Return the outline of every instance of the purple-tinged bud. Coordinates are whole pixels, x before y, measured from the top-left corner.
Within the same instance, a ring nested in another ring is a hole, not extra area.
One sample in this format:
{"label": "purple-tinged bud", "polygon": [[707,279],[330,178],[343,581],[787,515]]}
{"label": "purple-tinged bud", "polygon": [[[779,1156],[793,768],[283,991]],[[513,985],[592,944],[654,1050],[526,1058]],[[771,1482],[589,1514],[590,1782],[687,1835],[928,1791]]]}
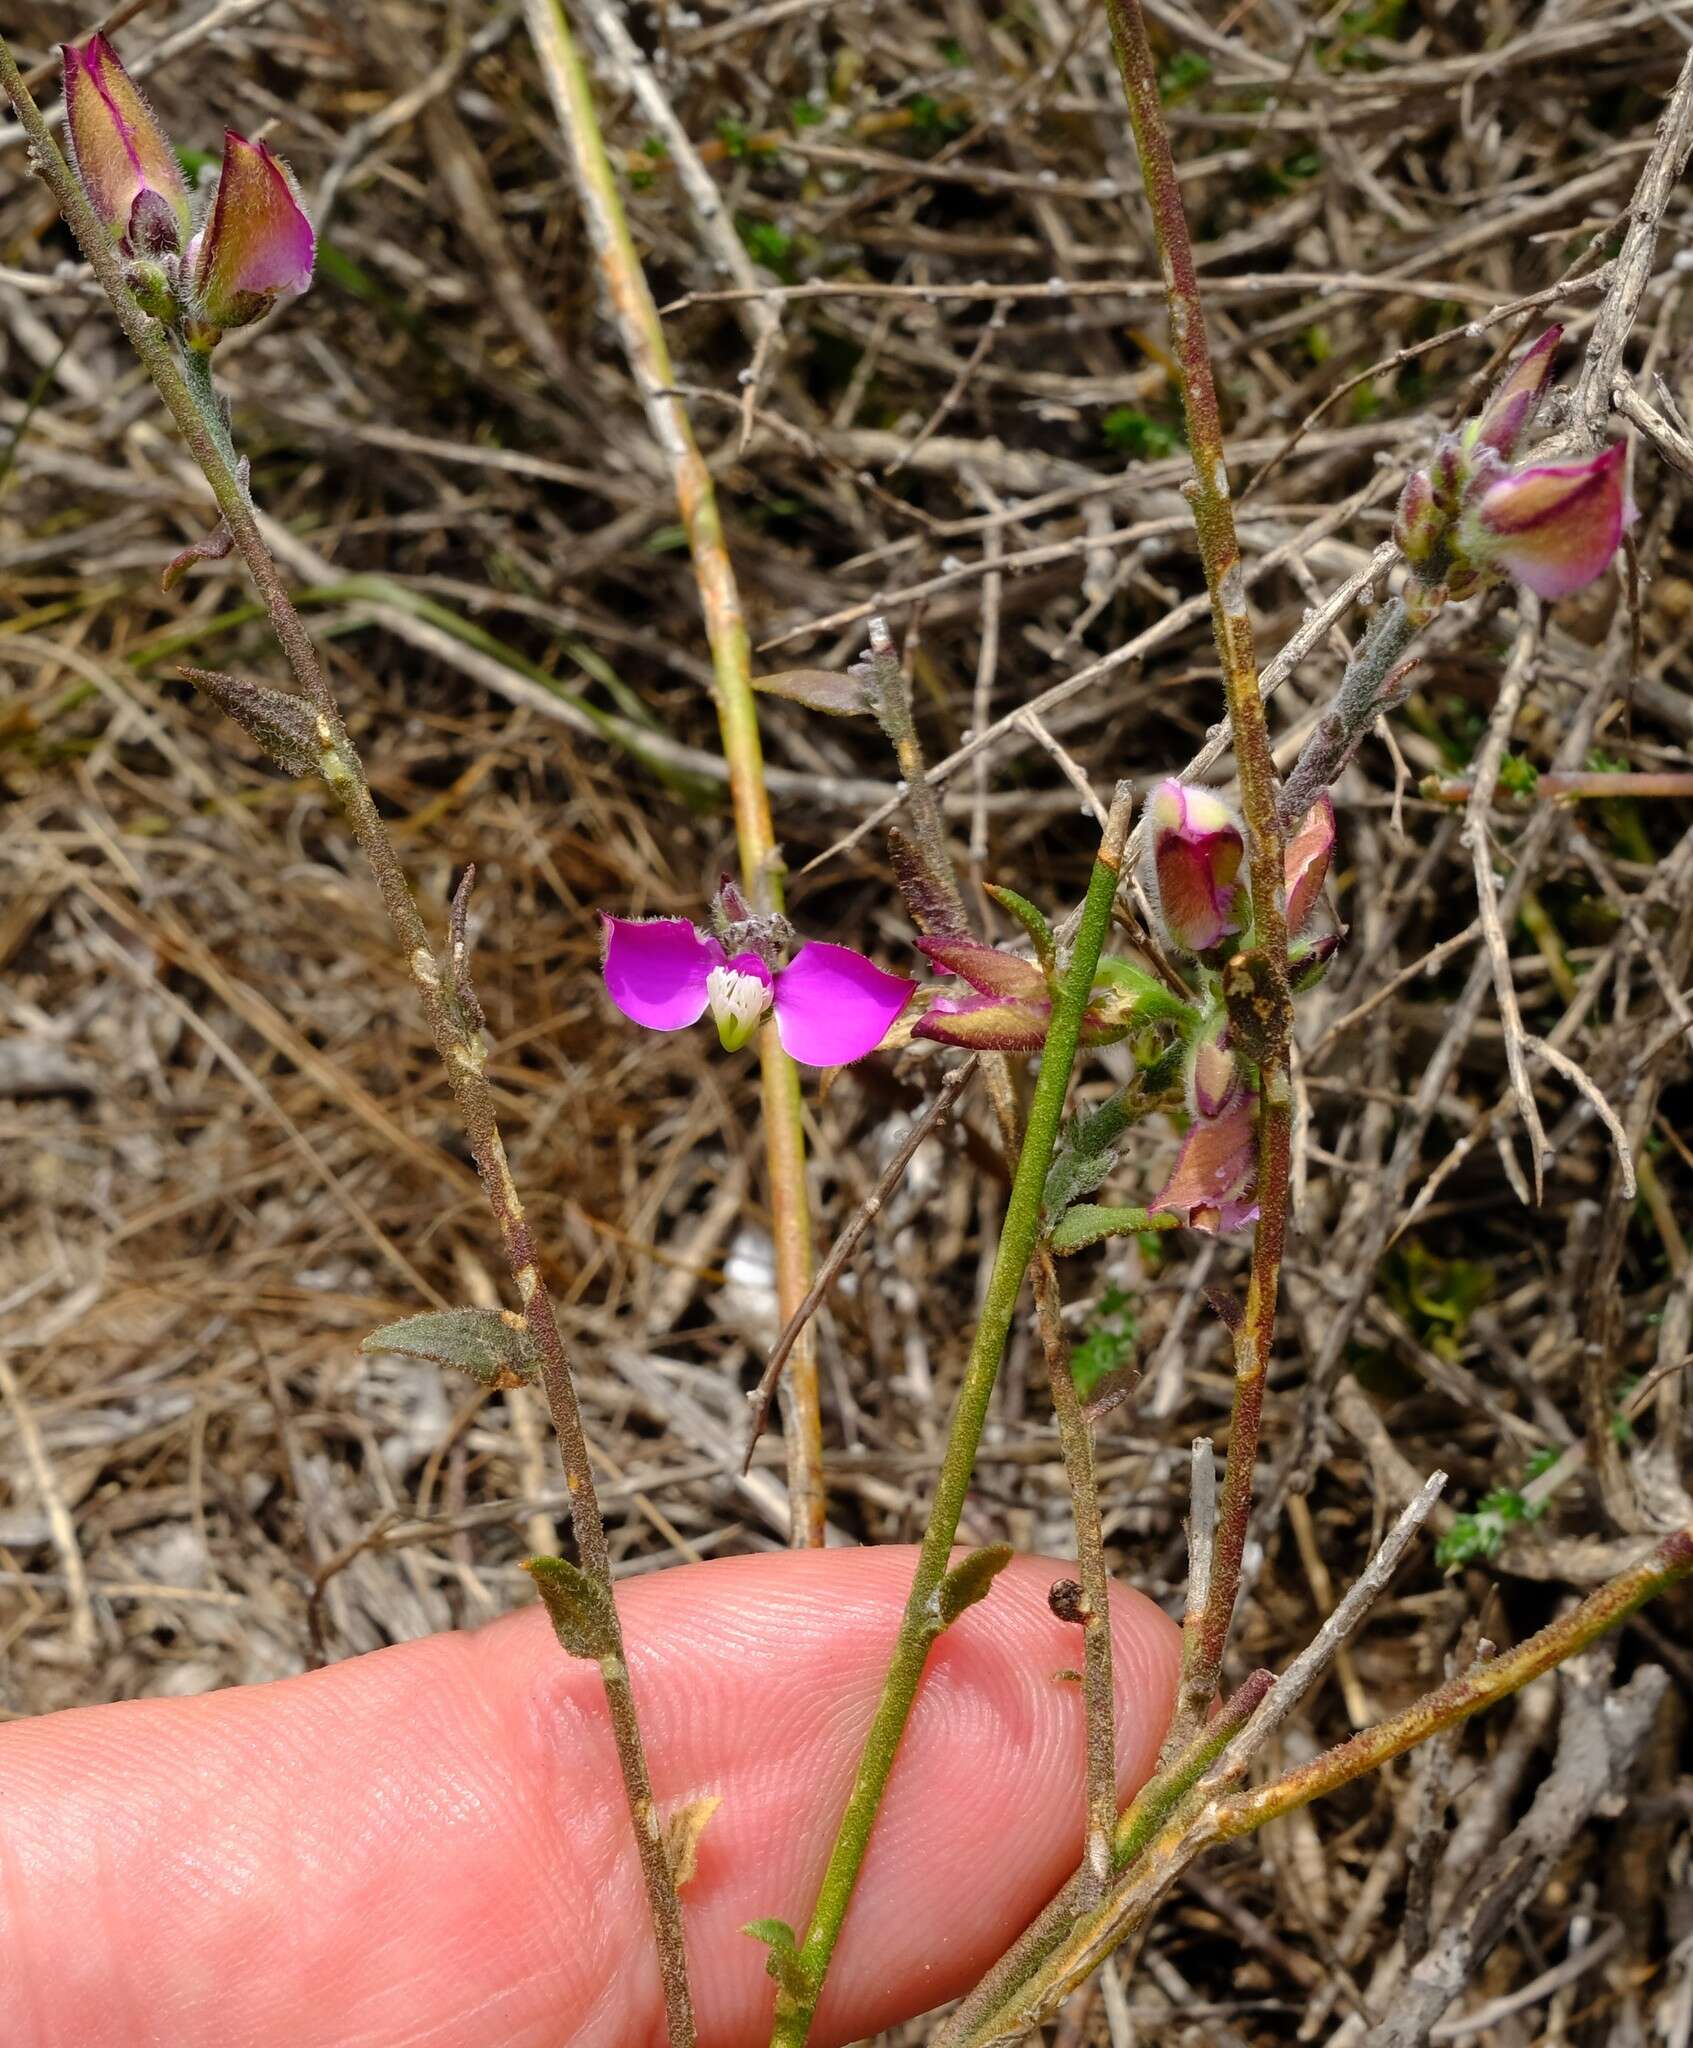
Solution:
{"label": "purple-tinged bud", "polygon": [[1289,974],[1291,989],[1297,994],[1315,987],[1321,982],[1342,941],[1344,932],[1330,931],[1292,946],[1289,953]]}
{"label": "purple-tinged bud", "polygon": [[1557,599],[1583,587],[1601,574],[1615,554],[1633,514],[1625,477],[1626,445],[1620,441],[1584,463],[1531,467],[1506,476],[1486,490],[1464,521],[1460,551],[1465,564],[1507,573],[1543,599]]}
{"label": "purple-tinged bud", "polygon": [[289,168],[262,143],[254,143],[226,130],[224,157],[210,220],[190,250],[196,340],[208,346],[222,330],[251,324],[280,300],[304,293],[312,278],[316,239]]}
{"label": "purple-tinged bud", "polygon": [[1442,436],[1435,448],[1428,471],[1435,505],[1442,512],[1453,515],[1457,512],[1469,470],[1464,453],[1456,436],[1449,434]]}
{"label": "purple-tinged bud", "polygon": [[1295,832],[1289,836],[1285,851],[1286,927],[1290,936],[1297,934],[1304,926],[1321,893],[1336,838],[1336,821],[1332,799],[1324,792],[1311,807]]}
{"label": "purple-tinged bud", "polygon": [[1226,1014],[1212,1017],[1190,1045],[1187,1063],[1188,1099],[1195,1117],[1214,1121],[1228,1108],[1242,1083],[1238,1063],[1229,1043],[1231,1030]]}
{"label": "purple-tinged bud", "polygon": [[939,998],[911,1027],[912,1036],[966,1049],[1011,1054],[1033,1054],[1043,1049],[1050,1020],[1051,1004],[1044,997],[1036,1002],[987,994],[963,999]]}
{"label": "purple-tinged bud", "polygon": [[1044,976],[1036,963],[966,935],[932,935],[918,938],[917,946],[939,970],[955,975],[984,995],[1045,1001],[1049,994]]}
{"label": "purple-tinged bud", "polygon": [[62,44],[67,133],[78,177],[94,210],[115,243],[137,258],[156,258],[181,252],[191,226],[188,192],[175,153],[165,133],[104,35],[95,33],[82,45]]}
{"label": "purple-tinged bud", "polygon": [[1447,517],[1436,504],[1434,484],[1427,470],[1414,470],[1408,478],[1398,504],[1393,530],[1394,542],[1408,561],[1421,564],[1431,557],[1449,522]]}
{"label": "purple-tinged bud", "polygon": [[1237,1230],[1256,1218],[1258,1212],[1254,1192],[1256,1176],[1256,1095],[1243,1088],[1217,1119],[1195,1119],[1185,1137],[1170,1177],[1150,1207],[1155,1211],[1171,1211],[1181,1215],[1190,1227],[1212,1232]]}
{"label": "purple-tinged bud", "polygon": [[1231,807],[1210,790],[1168,779],[1159,784],[1149,804],[1150,839],[1145,871],[1148,892],[1159,909],[1165,934],[1176,949],[1202,955],[1242,928],[1236,909],[1245,839]]}
{"label": "purple-tinged bud", "polygon": [[1536,416],[1550,386],[1554,358],[1563,334],[1562,326],[1553,325],[1517,361],[1492,394],[1481,414],[1462,430],[1465,449],[1489,448],[1505,462],[1512,460],[1523,437]]}

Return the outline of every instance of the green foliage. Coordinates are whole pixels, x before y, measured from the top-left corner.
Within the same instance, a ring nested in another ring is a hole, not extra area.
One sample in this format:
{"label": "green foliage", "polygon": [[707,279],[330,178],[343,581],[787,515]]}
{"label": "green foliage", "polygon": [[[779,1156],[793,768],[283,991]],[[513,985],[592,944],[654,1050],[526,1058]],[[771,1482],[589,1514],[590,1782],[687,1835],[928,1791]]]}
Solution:
{"label": "green foliage", "polygon": [[796,130],[822,125],[827,117],[826,110],[807,98],[800,98],[790,102],[788,111],[790,123]]}
{"label": "green foliage", "polygon": [[766,1971],[778,1986],[776,2006],[779,2014],[804,2008],[815,1995],[816,1988],[800,1957],[797,1939],[793,1928],[783,1920],[774,1917],[759,1919],[744,1925],[741,1931],[767,1947]]}
{"label": "green foliage", "polygon": [[1119,406],[1107,412],[1100,422],[1101,436],[1110,451],[1130,459],[1156,459],[1174,452],[1180,445],[1180,437],[1169,427],[1132,406]]}
{"label": "green foliage", "polygon": [[534,1580],[561,1646],[571,1655],[600,1661],[617,1654],[618,1635],[610,1591],[569,1561],[551,1556],[535,1556],[524,1561],[522,1568]]}
{"label": "green foliage", "polygon": [[1130,1296],[1115,1286],[1106,1288],[1088,1332],[1072,1350],[1070,1371],[1079,1397],[1086,1402],[1097,1387],[1132,1360],[1138,1339],[1138,1323]]}
{"label": "green foliage", "polygon": [[1539,771],[1535,764],[1524,756],[1507,754],[1501,764],[1498,781],[1500,788],[1514,795],[1531,798],[1538,784]]}
{"label": "green foliage", "polygon": [[[1500,1487],[1487,1492],[1477,1503],[1473,1511],[1458,1515],[1436,1546],[1436,1561],[1450,1574],[1468,1563],[1490,1561],[1499,1551],[1511,1526],[1535,1522],[1545,1513],[1545,1501],[1530,1501],[1519,1487]],[[1521,1485],[1525,1487],[1557,1464],[1563,1453],[1555,1446],[1547,1446],[1531,1455],[1525,1465]]]}
{"label": "green foliage", "polygon": [[1432,1252],[1421,1238],[1408,1238],[1387,1270],[1386,1283],[1390,1301],[1422,1342],[1443,1358],[1454,1361],[1474,1311],[1491,1294],[1496,1279],[1491,1265],[1458,1257],[1443,1258]]}
{"label": "green foliage", "polygon": [[381,1327],[365,1339],[360,1349],[367,1354],[396,1354],[444,1365],[463,1372],[489,1389],[513,1388],[536,1381],[537,1365],[533,1343],[521,1318],[503,1311],[478,1308],[462,1308],[414,1315]]}
{"label": "green foliage", "polygon": [[715,125],[718,138],[730,159],[742,159],[751,153],[753,144],[751,134],[745,123],[736,117],[724,116],[719,119]]}
{"label": "green foliage", "polygon": [[1197,52],[1185,48],[1177,50],[1165,65],[1159,75],[1160,98],[1167,104],[1173,104],[1197,91],[1211,80],[1213,68],[1209,59]]}
{"label": "green foliage", "polygon": [[774,273],[784,282],[794,282],[796,247],[794,237],[770,221],[738,216],[735,224],[740,240],[753,260]]}
{"label": "green foliage", "polygon": [[1010,1544],[997,1544],[977,1549],[945,1574],[935,1592],[935,1610],[939,1631],[948,1628],[969,1608],[987,1597],[997,1576],[1008,1565],[1014,1553]]}
{"label": "green foliage", "polygon": [[905,104],[911,119],[913,136],[927,145],[935,146],[964,132],[968,125],[966,116],[958,110],[944,107],[940,101],[925,92],[910,96]]}
{"label": "green foliage", "polygon": [[1029,937],[1037,960],[1051,986],[1056,975],[1056,943],[1050,924],[1036,905],[1016,891],[1002,885],[991,884],[986,886],[986,893],[1017,920]]}

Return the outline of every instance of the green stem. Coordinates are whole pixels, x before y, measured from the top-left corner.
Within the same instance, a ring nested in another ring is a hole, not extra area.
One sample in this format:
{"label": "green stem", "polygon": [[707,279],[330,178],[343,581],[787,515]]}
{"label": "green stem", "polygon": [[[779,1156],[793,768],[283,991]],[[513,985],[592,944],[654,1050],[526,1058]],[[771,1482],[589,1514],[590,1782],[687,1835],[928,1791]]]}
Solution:
{"label": "green stem", "polygon": [[371,869],[453,1093],[537,1355],[539,1376],[567,1475],[573,1530],[583,1570],[604,1588],[616,1654],[602,1663],[608,1712],[658,1946],[672,2048],[690,2048],[694,2038],[679,1902],[662,1843],[611,1586],[609,1553],[572,1371],[524,1211],[512,1178],[485,1072],[486,1047],[462,949],[462,898],[455,904],[454,945],[444,971],[322,666],[258,526],[204,355],[190,350],[180,359],[163,326],[140,307],[126,282],[118,254],[44,121],[4,39],[0,37],[0,86],[29,138],[32,162],[53,194],[91,269],[205,477],[313,715],[322,768]]}
{"label": "green stem", "polygon": [[1131,791],[1125,783],[1117,791],[1088,887],[1072,953],[1056,999],[997,1249],[890,1668],[867,1737],[800,1953],[804,1996],[783,1998],[772,2036],[772,2048],[798,2048],[805,2042],[935,1633],[934,1602],[954,1543],[1004,1346],[1041,1224],[1043,1195],[1100,952],[1109,927],[1128,827]]}

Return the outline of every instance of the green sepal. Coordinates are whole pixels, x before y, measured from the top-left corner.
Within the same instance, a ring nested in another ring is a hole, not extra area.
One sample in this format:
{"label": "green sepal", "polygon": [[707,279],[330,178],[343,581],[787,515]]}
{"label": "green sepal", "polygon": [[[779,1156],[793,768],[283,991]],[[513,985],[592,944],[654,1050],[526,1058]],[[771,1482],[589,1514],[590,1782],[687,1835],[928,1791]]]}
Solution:
{"label": "green sepal", "polygon": [[619,1637],[615,1613],[608,1589],[566,1560],[549,1556],[535,1556],[524,1561],[522,1567],[534,1581],[561,1645],[571,1655],[600,1661],[618,1655]]}
{"label": "green sepal", "polygon": [[933,1610],[937,1624],[937,1633],[951,1626],[963,1612],[987,1597],[994,1581],[1012,1559],[1014,1552],[1009,1544],[994,1544],[977,1549],[945,1574],[934,1594]]}
{"label": "green sepal", "polygon": [[477,1308],[459,1308],[413,1315],[377,1329],[364,1340],[360,1349],[367,1354],[390,1353],[429,1361],[461,1371],[488,1389],[505,1389],[535,1382],[539,1373],[534,1345],[522,1318],[506,1311]]}
{"label": "green sepal", "polygon": [[1038,963],[1055,998],[1058,977],[1056,940],[1049,922],[1037,906],[1017,892],[1003,885],[987,884],[985,892],[1020,924],[1030,940]]}
{"label": "green sepal", "polygon": [[1095,987],[1132,994],[1134,1019],[1141,1022],[1170,1022],[1185,1030],[1192,1027],[1197,1020],[1198,1010],[1170,990],[1151,972],[1126,959],[1108,956],[1101,959],[1095,974]]}

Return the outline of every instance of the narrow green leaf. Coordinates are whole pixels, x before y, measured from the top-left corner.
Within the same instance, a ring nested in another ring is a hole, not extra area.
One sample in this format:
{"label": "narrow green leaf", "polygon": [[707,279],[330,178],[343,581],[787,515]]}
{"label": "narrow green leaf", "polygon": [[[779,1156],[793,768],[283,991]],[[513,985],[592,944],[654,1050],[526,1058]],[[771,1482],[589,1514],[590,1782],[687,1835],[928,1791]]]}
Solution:
{"label": "narrow green leaf", "polygon": [[744,1925],[741,1931],[767,1947],[766,1970],[778,1986],[777,2012],[805,2007],[814,1998],[816,1988],[801,1959],[795,1932],[789,1924],[778,1918],[762,1918]]}
{"label": "narrow green leaf", "polygon": [[361,1349],[366,1353],[394,1353],[453,1367],[491,1389],[511,1388],[536,1381],[537,1365],[533,1343],[521,1318],[509,1312],[476,1307],[418,1314],[381,1327],[364,1340]]}
{"label": "narrow green leaf", "polygon": [[1050,1247],[1057,1254],[1071,1253],[1113,1237],[1172,1227],[1179,1219],[1167,1212],[1150,1212],[1144,1208],[1118,1207],[1079,1203],[1060,1217],[1051,1234]]}
{"label": "narrow green leaf", "polygon": [[936,1591],[935,1606],[940,1630],[949,1627],[967,1609],[987,1597],[994,1581],[1015,1554],[1009,1544],[995,1544],[978,1549],[946,1573]]}
{"label": "narrow green leaf", "polygon": [[618,1654],[618,1635],[615,1614],[607,1589],[569,1562],[556,1557],[538,1556],[525,1560],[522,1567],[534,1580],[560,1643],[570,1655],[598,1660]]}

